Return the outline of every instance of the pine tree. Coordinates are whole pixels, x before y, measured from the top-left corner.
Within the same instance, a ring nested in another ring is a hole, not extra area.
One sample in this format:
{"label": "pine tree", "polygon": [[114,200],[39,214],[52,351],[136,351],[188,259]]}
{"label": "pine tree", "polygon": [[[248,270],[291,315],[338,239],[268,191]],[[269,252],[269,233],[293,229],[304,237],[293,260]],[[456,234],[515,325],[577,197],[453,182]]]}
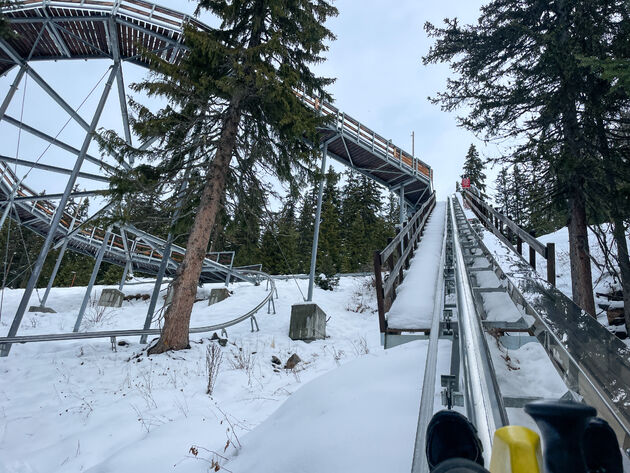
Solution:
{"label": "pine tree", "polygon": [[500,213],[504,215],[510,215],[511,211],[511,204],[510,197],[511,191],[508,179],[508,170],[506,167],[502,167],[497,176],[495,183],[495,202],[498,207]]}
{"label": "pine tree", "polygon": [[320,228],[320,234],[318,242],[317,263],[317,272],[325,275],[327,280],[342,270],[341,259],[342,252],[341,235],[341,200],[337,186],[341,176],[330,167],[325,176],[325,184],[322,202],[322,208]]}
{"label": "pine tree", "polygon": [[14,34],[9,21],[3,13],[10,10],[11,8],[15,6],[15,2],[12,0],[0,0],[0,38],[11,38]]}
{"label": "pine tree", "polygon": [[316,191],[314,185],[303,194],[302,202],[297,226],[298,242],[297,246],[298,260],[297,264],[299,273],[308,273],[310,267],[310,263],[312,248],[312,244],[314,232],[314,219],[315,215],[314,211],[316,203]]}
{"label": "pine tree", "polygon": [[[156,136],[162,139],[160,146],[150,157],[159,162],[156,166],[142,165],[131,173],[116,176],[114,187],[118,195],[133,191],[135,181],[144,181],[153,189],[194,168],[199,171],[200,183],[190,191],[199,198],[186,246],[187,252],[179,267],[173,286],[173,300],[164,317],[164,327],[159,341],[150,351],[156,353],[188,347],[188,328],[203,260],[226,190],[238,189],[237,183],[244,181],[262,187],[257,171],[266,170],[295,188],[299,179],[319,154],[309,143],[317,143],[317,127],[324,123],[325,118],[311,112],[294,93],[300,87],[327,101],[331,98],[323,89],[333,81],[316,76],[309,67],[323,60],[321,55],[327,48],[325,41],[335,38],[324,25],[327,17],[337,15],[337,10],[324,0],[302,0],[281,3],[270,0],[200,0],[197,12],[206,11],[216,16],[221,24],[220,28],[197,31],[187,28],[184,40],[188,54],[176,65],[159,58],[153,58],[154,77],[135,86],[136,90],[166,99],[170,103],[155,115],[142,106],[135,106],[139,117],[132,126],[144,141]],[[122,158],[130,154],[145,157],[150,155],[125,147],[120,139],[108,134],[108,147]]]}
{"label": "pine tree", "polygon": [[463,170],[461,177],[470,179],[470,184],[476,188],[481,194],[483,198],[486,198],[486,186],[485,184],[486,176],[484,172],[484,164],[474,144],[471,144],[466,155]]}
{"label": "pine tree", "polygon": [[600,2],[572,0],[529,2],[513,2],[506,0],[493,0],[483,8],[478,23],[461,27],[456,20],[446,20],[444,29],[427,24],[425,29],[438,40],[424,59],[425,63],[449,62],[458,76],[449,80],[447,91],[435,97],[434,102],[442,104],[444,110],[451,111],[462,105],[467,105],[467,116],[461,118],[462,125],[488,139],[516,139],[519,143],[501,161],[534,164],[537,159],[543,160],[554,198],[565,201],[569,236],[573,299],[587,312],[595,314],[587,233],[587,192],[592,182],[597,179],[598,161],[588,148],[587,125],[584,100],[591,86],[584,58],[592,38],[597,40],[618,37],[612,25],[623,24],[618,18],[627,18],[627,2],[620,0],[607,0]]}

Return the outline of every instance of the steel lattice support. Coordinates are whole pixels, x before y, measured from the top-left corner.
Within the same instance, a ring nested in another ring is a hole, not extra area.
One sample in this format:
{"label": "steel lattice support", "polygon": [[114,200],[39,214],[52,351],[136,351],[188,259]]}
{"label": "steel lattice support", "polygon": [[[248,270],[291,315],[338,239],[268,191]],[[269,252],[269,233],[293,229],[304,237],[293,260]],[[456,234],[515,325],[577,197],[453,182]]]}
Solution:
{"label": "steel lattice support", "polygon": [[[72,191],[84,160],[86,154],[93,137],[105,104],[117,72],[118,67],[114,65],[111,71],[102,93],[96,110],[71,174],[64,191],[64,195],[61,199],[58,206],[55,211],[51,224],[51,228],[57,228],[60,222],[69,199],[69,195]],[[30,298],[39,278],[44,263],[53,242],[54,232],[48,233],[34,266],[30,277],[28,281],[8,334],[9,338],[15,336],[19,328],[22,319],[29,303]],[[0,352],[0,356],[7,356],[11,347],[10,345],[5,345]]]}

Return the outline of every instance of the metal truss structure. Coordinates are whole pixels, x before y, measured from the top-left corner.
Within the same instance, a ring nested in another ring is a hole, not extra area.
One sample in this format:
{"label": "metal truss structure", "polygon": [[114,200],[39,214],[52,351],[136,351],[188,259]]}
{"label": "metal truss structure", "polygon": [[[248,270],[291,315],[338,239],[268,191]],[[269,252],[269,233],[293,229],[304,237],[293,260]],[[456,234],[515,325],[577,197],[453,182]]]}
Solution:
{"label": "metal truss structure", "polygon": [[[99,228],[90,221],[79,221],[74,217],[72,199],[99,193],[95,191],[76,192],[75,184],[78,177],[97,182],[108,182],[108,176],[82,171],[82,165],[87,161],[109,172],[115,168],[104,160],[88,153],[106,103],[116,81],[125,140],[132,145],[132,139],[122,63],[129,63],[148,68],[154,55],[175,64],[187,50],[182,43],[184,27],[189,26],[203,30],[209,27],[189,16],[143,0],[22,0],[5,12],[16,34],[8,39],[0,39],[0,75],[18,69],[8,91],[0,105],[0,120],[76,157],[72,167],[67,168],[0,155],[0,203],[5,205],[0,225],[9,217],[46,238],[7,336],[15,337],[50,249],[62,248],[41,305],[45,304],[64,252],[68,249],[94,257],[96,262],[75,327],[77,331],[101,262],[105,261],[125,267],[121,289],[128,271],[132,269],[157,276],[145,327],[149,329],[163,276],[173,276],[186,250],[172,244],[173,235],[161,239],[128,225],[112,228]],[[296,91],[303,101],[316,112],[334,116],[330,125],[321,130],[319,145],[323,153],[322,167],[328,155],[394,191],[399,192],[401,203],[401,220],[405,208],[414,209],[433,194],[431,168],[329,104]],[[32,66],[35,61],[106,59],[112,63],[93,116],[86,119],[62,97]],[[6,113],[25,75],[37,84],[85,133],[81,147],[76,147]],[[26,167],[69,176],[63,193],[42,195],[28,188],[8,166],[8,162]],[[211,254],[205,259],[202,282],[234,279],[251,280],[251,276],[232,268],[234,253]],[[320,187],[313,251],[312,276],[314,271],[322,187]],[[134,162],[122,162],[121,166],[130,170]],[[11,345],[5,345],[0,354],[7,355]],[[153,142],[140,145],[147,150]],[[311,277],[309,300],[313,294]]]}

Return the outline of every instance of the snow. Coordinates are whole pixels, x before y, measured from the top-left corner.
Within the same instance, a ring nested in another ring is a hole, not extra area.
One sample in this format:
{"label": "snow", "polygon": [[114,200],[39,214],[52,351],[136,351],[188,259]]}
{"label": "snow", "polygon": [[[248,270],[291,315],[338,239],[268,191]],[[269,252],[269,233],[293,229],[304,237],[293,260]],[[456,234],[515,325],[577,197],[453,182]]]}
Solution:
{"label": "snow", "polygon": [[[147,471],[208,472],[218,463],[225,472],[250,473],[345,471],[350,472],[408,472],[411,466],[428,340],[416,341],[385,351],[381,348],[372,276],[343,277],[333,292],[315,288],[314,299],[327,315],[327,338],[309,343],[289,340],[288,331],[291,305],[303,301],[300,291],[306,293],[307,280],[276,280],[279,298],[275,301],[277,314],[268,314],[265,307],[256,315],[261,331],[252,333],[247,321],[228,329],[228,346],[221,348],[209,339],[212,334],[191,335],[191,349],[148,358],[136,336],[112,352],[109,339],[35,343],[14,346],[9,357],[0,360],[0,473]],[[407,328],[430,325],[446,207],[444,202],[437,204],[389,317],[393,327],[396,311]],[[489,348],[503,394],[557,398],[567,391],[540,344],[528,343],[515,350],[507,350],[488,335]],[[240,283],[229,286],[233,294],[218,304],[207,306],[209,290],[222,284],[203,285],[192,313],[192,327],[217,323],[247,312],[266,296],[266,287]],[[53,288],[48,305],[59,311],[54,314],[26,314],[19,334],[67,332],[72,328],[85,288]],[[100,311],[91,303],[81,330],[136,329],[143,324],[149,301],[125,301],[122,308]],[[490,319],[508,320],[521,315],[504,293],[482,293]],[[0,333],[6,334],[23,290],[5,290],[1,310]],[[214,345],[223,356],[213,395],[207,395],[206,353]],[[439,340],[437,374],[450,373],[451,341]],[[497,287],[502,284],[490,271],[479,271],[474,273],[478,287]],[[295,352],[302,360],[294,369],[286,370],[271,363],[272,355],[284,362]],[[511,422],[536,428],[521,409],[509,409]],[[152,285],[148,282],[124,288],[126,295],[151,293]],[[434,391],[434,409],[441,409],[439,382]],[[476,258],[477,266],[488,266],[482,258]],[[94,289],[94,300],[99,296],[102,286]],[[30,304],[39,305],[35,294]],[[406,321],[404,311],[413,314]]]}
{"label": "snow", "polygon": [[486,315],[486,320],[491,321],[496,321],[515,322],[525,315],[521,313],[514,304],[508,294],[504,292],[498,293],[482,293],[483,304]]}
{"label": "snow", "polygon": [[430,328],[433,313],[435,292],[445,226],[446,202],[437,202],[435,207],[426,224],[425,230],[414,256],[411,261],[402,284],[397,289],[397,295],[387,316],[389,328],[410,329]]}
{"label": "snow", "polygon": [[[207,376],[205,355],[211,333],[191,336],[191,349],[170,354],[147,357],[135,337],[112,353],[109,339],[35,343],[14,346],[9,357],[0,360],[0,472],[161,471],[207,472],[210,449],[229,457],[244,434],[263,421],[301,386],[351,360],[369,353],[381,352],[373,289],[367,277],[341,277],[339,289],[333,292],[315,289],[314,299],[330,318],[327,325],[328,339],[307,343],[288,339],[288,330],[291,304],[303,301],[294,280],[277,281],[279,298],[276,302],[277,315],[268,315],[264,309],[258,314],[259,332],[251,332],[247,321],[228,329],[229,343],[222,351],[223,359],[213,396],[206,395]],[[55,314],[26,314],[19,334],[29,334],[68,331],[72,328],[85,288],[53,288],[48,305],[60,311]],[[265,286],[230,285],[235,294],[221,303],[208,307],[206,300],[195,303],[192,326],[223,320],[254,307],[265,295]],[[83,329],[135,328],[142,326],[149,301],[131,301],[109,312],[100,321],[86,324]],[[6,333],[22,290],[6,290],[4,296],[2,334]],[[270,358],[275,355],[285,362],[295,352],[303,361],[292,370],[274,369]],[[124,287],[125,294],[150,293],[151,284]],[[206,285],[197,294],[201,297],[219,285]],[[188,452],[192,446],[198,446],[198,459]],[[304,293],[308,282],[296,281]],[[84,321],[93,320],[93,314],[87,313]],[[223,451],[229,438],[231,444]]]}
{"label": "snow", "polygon": [[[294,472],[307,473],[318,473],[326,471],[361,472],[410,472],[416,431],[422,380],[428,342],[424,340],[410,343],[356,360],[319,378],[300,389],[270,417],[244,439],[242,452],[225,466],[235,473],[257,472],[274,473]],[[447,370],[450,342],[439,345],[440,372]]]}

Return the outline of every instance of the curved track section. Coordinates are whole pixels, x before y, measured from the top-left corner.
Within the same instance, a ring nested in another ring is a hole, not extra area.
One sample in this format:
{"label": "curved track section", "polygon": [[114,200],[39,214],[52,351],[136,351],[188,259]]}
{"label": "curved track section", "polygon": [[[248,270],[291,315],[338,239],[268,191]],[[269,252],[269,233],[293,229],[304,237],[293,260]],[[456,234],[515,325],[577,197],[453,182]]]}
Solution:
{"label": "curved track section", "polygon": [[[0,337],[0,348],[6,345],[17,343],[43,342],[50,341],[75,340],[101,338],[111,338],[113,342],[116,337],[131,336],[141,336],[160,335],[161,329],[138,329],[136,330],[121,330],[90,332],[50,334],[8,337]],[[224,332],[227,328],[249,319],[251,323],[252,331],[258,330],[258,325],[255,315],[267,304],[268,308],[267,312],[270,313],[272,309],[275,315],[275,304],[273,298],[275,293],[277,298],[277,292],[273,278],[269,275],[260,271],[245,270],[241,272],[243,276],[247,275],[255,277],[258,285],[261,279],[266,279],[268,285],[267,290],[267,295],[253,308],[245,314],[238,315],[228,321],[214,325],[194,327],[189,328],[189,333],[204,333],[216,331],[220,331]]]}

